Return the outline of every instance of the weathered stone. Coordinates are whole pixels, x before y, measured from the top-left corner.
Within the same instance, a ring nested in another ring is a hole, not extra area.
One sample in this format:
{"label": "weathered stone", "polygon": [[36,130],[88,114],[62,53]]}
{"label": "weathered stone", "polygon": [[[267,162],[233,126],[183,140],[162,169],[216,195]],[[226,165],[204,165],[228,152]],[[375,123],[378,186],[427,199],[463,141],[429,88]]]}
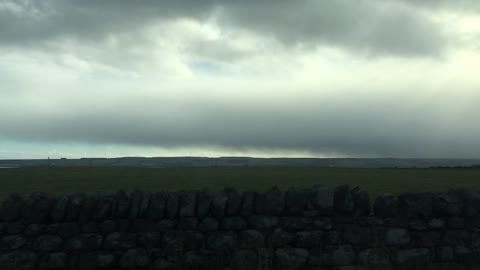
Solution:
{"label": "weathered stone", "polygon": [[306,206],[308,200],[309,192],[307,189],[303,188],[290,188],[287,192],[285,198],[286,203],[285,205],[285,209],[288,214],[295,215],[301,215]]}
{"label": "weathered stone", "polygon": [[405,217],[414,218],[423,218],[432,216],[432,193],[416,193],[414,194],[403,194],[399,196],[399,210],[401,215]]}
{"label": "weathered stone", "polygon": [[340,186],[335,189],[334,202],[334,210],[340,213],[352,213],[355,207],[355,204],[353,196],[351,190],[350,186],[346,185],[341,185],[343,186]]}
{"label": "weathered stone", "polygon": [[178,228],[181,230],[193,230],[197,228],[199,222],[197,217],[185,217],[185,218],[181,218],[178,224]]}
{"label": "weathered stone", "polygon": [[90,233],[86,234],[82,234],[70,239],[68,244],[70,248],[71,249],[77,251],[93,251],[98,250],[101,248],[103,240],[103,236],[99,234],[93,234]]}
{"label": "weathered stone", "polygon": [[164,217],[165,215],[165,211],[168,199],[168,193],[166,192],[156,192],[158,193],[153,193],[150,197],[150,203],[148,209],[146,213],[146,217],[153,220],[158,220]]}
{"label": "weathered stone", "polygon": [[64,241],[61,237],[54,235],[43,235],[38,237],[37,237],[33,245],[34,250],[42,252],[51,252],[60,250],[63,246]]}
{"label": "weathered stone", "polygon": [[411,235],[411,239],[414,247],[434,247],[440,245],[442,240],[442,233],[438,231],[424,231],[420,232],[413,232]]}
{"label": "weathered stone", "polygon": [[129,217],[130,205],[130,199],[129,194],[127,194],[124,190],[120,190],[113,195],[114,199],[114,207],[115,211],[113,216],[116,218],[127,218]]}
{"label": "weathered stone", "polygon": [[84,233],[98,233],[98,227],[97,223],[93,221],[91,221],[81,224],[81,231]]}
{"label": "weathered stone", "polygon": [[322,260],[324,265],[333,266],[337,266],[352,265],[354,262],[356,258],[356,254],[352,246],[350,245],[341,245],[339,246],[329,246],[326,250],[324,255],[323,253]]}
{"label": "weathered stone", "polygon": [[279,218],[274,216],[251,216],[249,219],[249,224],[255,229],[269,229],[274,227],[278,225],[279,221]]}
{"label": "weathered stone", "polygon": [[64,269],[67,267],[67,263],[68,259],[66,254],[62,252],[57,252],[59,253],[54,253],[48,254],[44,256],[40,259],[39,268],[42,269]]}
{"label": "weathered stone", "polygon": [[295,238],[295,234],[277,228],[274,231],[269,237],[268,240],[268,246],[271,247],[275,248],[282,247],[289,247],[293,242]]}
{"label": "weathered stone", "polygon": [[[64,238],[69,238],[74,236],[78,234],[80,231],[79,225],[76,223],[71,222],[67,223],[63,223],[58,226],[58,232],[57,230],[58,235],[59,235]],[[50,232],[53,233],[55,232]]]}
{"label": "weathered stone", "polygon": [[226,188],[224,192],[225,193],[227,197],[227,201],[226,214],[228,216],[235,216],[239,214],[242,206],[242,193],[241,193],[237,190],[233,188]]}
{"label": "weathered stone", "polygon": [[120,258],[119,263],[120,268],[125,269],[140,269],[148,266],[149,264],[149,257],[145,249],[140,248],[138,249],[130,249],[124,253],[124,255]]}
{"label": "weathered stone", "polygon": [[179,204],[180,200],[178,192],[169,192],[168,201],[167,200],[166,211],[166,216],[171,219],[174,219],[178,217],[179,208]]}
{"label": "weathered stone", "polygon": [[190,251],[185,253],[184,258],[184,269],[193,270],[199,269],[200,270],[215,269],[214,260],[212,259],[214,254],[210,251],[206,250],[198,250],[194,251]]}
{"label": "weathered stone", "polygon": [[191,230],[189,231],[180,231],[180,236],[182,240],[183,250],[192,250],[199,249],[203,248],[204,238],[203,234],[199,232]]}
{"label": "weathered stone", "polygon": [[7,251],[14,250],[20,248],[26,243],[26,239],[23,237],[19,235],[11,235],[9,236],[4,236],[0,238],[0,251]]}
{"label": "weathered stone", "polygon": [[36,270],[37,255],[35,253],[31,252],[16,251],[11,253],[0,253],[0,265],[2,270]]}
{"label": "weathered stone", "polygon": [[180,217],[191,217],[195,216],[196,212],[196,207],[197,193],[195,192],[183,192],[180,194],[179,203],[179,213]]}
{"label": "weathered stone", "polygon": [[24,231],[24,235],[28,236],[29,237],[35,237],[41,234],[44,230],[46,226],[43,224],[31,224],[27,226]]}
{"label": "weathered stone", "polygon": [[471,240],[471,247],[480,250],[480,229],[475,229],[472,231]]}
{"label": "weathered stone", "polygon": [[158,231],[163,232],[168,231],[172,229],[174,229],[177,224],[177,222],[173,220],[167,219],[163,219],[158,222],[156,227]]}
{"label": "weathered stone", "polygon": [[69,198],[65,218],[66,221],[77,221],[79,217],[85,198],[85,195],[81,194],[75,194],[71,196]]}
{"label": "weathered stone", "polygon": [[93,213],[93,218],[98,221],[102,221],[106,219],[110,219],[113,218],[113,209],[114,203],[113,194],[109,194],[111,195],[104,195],[100,196],[97,200],[96,206]]}
{"label": "weathered stone", "polygon": [[409,228],[413,230],[419,231],[423,231],[427,229],[427,224],[424,220],[416,219],[412,219],[414,220],[410,220],[409,224]]}
{"label": "weathered stone", "polygon": [[241,270],[245,270],[256,269],[258,265],[258,257],[256,252],[251,250],[240,250],[240,251],[236,253],[232,260],[233,268],[236,269]]}
{"label": "weathered stone", "polygon": [[50,212],[53,207],[55,203],[54,199],[47,197],[47,195],[42,193],[32,193],[26,200],[22,209],[22,216],[27,222],[32,223],[42,223],[47,221],[50,215]]}
{"label": "weathered stone", "polygon": [[178,231],[166,231],[168,232],[164,233],[161,239],[161,246],[169,255],[178,256],[177,252],[182,249],[183,243],[181,233]]}
{"label": "weathered stone", "polygon": [[0,208],[0,221],[5,221],[10,222],[19,219],[21,215],[21,211],[24,204],[24,201],[22,197],[16,193],[12,193],[4,200],[1,207]]}
{"label": "weathered stone", "polygon": [[115,257],[113,254],[104,252],[99,252],[95,253],[81,253],[78,258],[77,263],[77,268],[75,269],[82,270],[106,269],[111,269],[114,265],[115,261]]}
{"label": "weathered stone", "polygon": [[221,224],[221,228],[224,230],[235,230],[233,231],[245,230],[247,227],[247,223],[243,217],[225,217],[227,218],[223,218]]}
{"label": "weathered stone", "polygon": [[295,248],[291,248],[287,249],[283,248],[281,249],[277,249],[275,253],[275,269],[294,270],[299,270],[304,269],[309,255],[308,251],[303,249]]}
{"label": "weathered stone", "polygon": [[249,216],[254,214],[255,210],[255,196],[256,198],[255,192],[249,191],[244,191],[242,194],[242,204],[241,209],[240,211],[242,216]]}
{"label": "weathered stone", "polygon": [[146,219],[136,219],[133,221],[133,225],[131,230],[134,232],[151,232],[156,231],[157,225],[154,221]]}
{"label": "weathered stone", "polygon": [[384,225],[388,227],[389,227],[408,228],[409,224],[408,219],[398,218],[388,218],[384,219]]}
{"label": "weathered stone", "polygon": [[208,236],[207,243],[207,247],[212,250],[217,251],[226,251],[233,250],[237,248],[237,235],[233,232],[213,232]]}
{"label": "weathered stone", "polygon": [[156,270],[175,270],[179,268],[175,263],[171,262],[168,261],[162,258],[158,258],[160,259],[155,260],[153,264],[153,269]]}
{"label": "weathered stone", "polygon": [[159,243],[161,238],[161,234],[157,232],[147,232],[139,235],[137,240],[140,245],[148,249],[151,249],[155,247]]}
{"label": "weathered stone", "polygon": [[392,217],[397,217],[399,213],[399,201],[397,196],[391,193],[384,193],[377,197],[377,198],[374,203],[374,212],[377,217],[385,218]]}
{"label": "weathered stone", "polygon": [[255,199],[255,208],[257,213],[259,214],[274,215],[278,215],[282,213],[284,209],[285,205],[285,197],[283,192],[277,187],[274,187],[263,193],[257,193],[257,197]]}
{"label": "weathered stone", "polygon": [[258,231],[254,230],[245,230],[247,231],[242,231],[239,236],[239,244],[240,248],[251,249],[259,248],[264,247],[265,243],[263,234]]}
{"label": "weathered stone", "polygon": [[219,223],[216,219],[208,217],[205,217],[200,223],[198,227],[199,230],[203,232],[208,232],[217,230],[219,227]]}
{"label": "weathered stone", "polygon": [[108,250],[124,250],[134,248],[136,245],[136,238],[134,234],[123,233],[115,232],[116,233],[109,234],[106,238],[104,242],[104,248]]}
{"label": "weathered stone", "polygon": [[364,266],[368,266],[371,269],[392,269],[390,260],[389,259],[390,255],[389,254],[389,250],[386,248],[370,248],[372,249],[367,249],[360,252],[359,257],[359,263]]}
{"label": "weathered stone", "polygon": [[5,227],[6,234],[13,235],[20,234],[24,231],[26,227],[25,223],[24,223],[20,221],[16,221],[16,222],[7,223],[6,228]]}
{"label": "weathered stone", "polygon": [[386,244],[390,246],[399,246],[407,244],[410,242],[410,237],[409,233],[406,229],[400,228],[391,228],[386,231],[385,240],[386,240]]}
{"label": "weathered stone", "polygon": [[296,217],[282,217],[280,223],[282,228],[283,228],[290,231],[297,231],[302,230],[306,228],[312,223],[312,219],[310,218]]}
{"label": "weathered stone", "polygon": [[69,201],[69,197],[65,195],[58,197],[58,200],[57,198],[56,203],[52,210],[50,214],[51,218],[54,222],[60,222],[64,221],[66,212],[68,205]]}
{"label": "weathered stone", "polygon": [[129,219],[134,219],[139,217],[140,209],[144,195],[142,191],[136,190],[134,190],[134,191],[130,193],[130,206],[128,214]]}
{"label": "weathered stone", "polygon": [[214,194],[207,190],[202,191],[198,193],[197,211],[198,217],[202,218],[208,216],[210,212],[210,208],[213,200]]}
{"label": "weathered stone", "polygon": [[314,229],[317,229],[330,230],[333,228],[332,221],[330,218],[316,218],[315,220],[314,218],[312,225]]}
{"label": "weathered stone", "polygon": [[310,248],[321,247],[323,244],[323,232],[321,231],[305,231],[301,232],[297,232],[295,235],[295,247],[304,248]]}
{"label": "weathered stone", "polygon": [[367,227],[362,227],[355,225],[347,225],[344,230],[344,235],[345,243],[349,244],[358,245],[371,245],[372,243],[372,233],[371,228]]}
{"label": "weathered stone", "polygon": [[473,269],[477,269],[480,264],[480,254],[478,250],[474,250],[468,247],[464,246],[455,246],[454,251],[455,257],[455,261],[460,263],[466,266],[473,266]]}
{"label": "weathered stone", "polygon": [[459,216],[462,212],[463,200],[461,192],[455,190],[451,190],[447,193],[438,193],[433,195],[432,202],[432,206],[433,214],[437,216]]}
{"label": "weathered stone", "polygon": [[98,195],[90,195],[86,196],[81,209],[79,215],[78,219],[80,223],[86,223],[90,221],[94,220],[95,216],[94,215],[97,208]]}
{"label": "weathered stone", "polygon": [[395,257],[395,261],[399,269],[425,269],[428,265],[431,259],[429,250],[425,248],[416,248],[418,249],[401,250],[396,253]]}
{"label": "weathered stone", "polygon": [[[451,229],[464,229],[465,227],[465,219],[462,217],[449,217],[447,221],[447,227]],[[471,228],[473,228],[472,226]],[[480,219],[479,220],[480,222]],[[480,226],[480,223],[479,224]]]}
{"label": "weathered stone", "polygon": [[454,246],[465,246],[469,245],[470,241],[470,236],[468,232],[463,230],[449,230],[444,233],[443,242],[445,245]]}
{"label": "weathered stone", "polygon": [[439,247],[437,251],[437,257],[439,261],[444,262],[450,262],[454,260],[454,251],[452,247],[447,246],[445,247]]}
{"label": "weathered stone", "polygon": [[222,194],[217,194],[213,197],[210,209],[210,212],[213,217],[220,218],[224,217],[226,209],[228,198],[226,195]]}
{"label": "weathered stone", "polygon": [[385,223],[383,219],[373,216],[364,216],[362,217],[358,217],[357,220],[359,225],[364,226],[383,226]]}
{"label": "weathered stone", "polygon": [[464,190],[463,191],[463,202],[464,202],[462,214],[468,217],[476,215],[480,213],[480,193],[472,190],[468,190],[466,189]]}
{"label": "weathered stone", "polygon": [[351,191],[354,203],[354,210],[353,215],[356,216],[365,216],[369,215],[371,211],[370,206],[370,197],[367,191],[359,187],[354,187]]}
{"label": "weathered stone", "polygon": [[317,186],[312,188],[310,192],[309,199],[309,204],[322,215],[329,215],[333,213],[334,207],[334,202],[335,192],[333,188],[321,186]]}
{"label": "weathered stone", "polygon": [[428,221],[428,227],[432,229],[443,229],[447,226],[446,225],[445,219],[437,218],[433,218]]}
{"label": "weathered stone", "polygon": [[336,229],[330,230],[326,232],[324,237],[326,246],[327,245],[337,245],[342,244],[342,233],[338,228]]}
{"label": "weathered stone", "polygon": [[273,250],[269,248],[259,248],[258,250],[257,248],[258,264],[258,269],[274,269],[274,260],[275,256],[274,254],[274,250]]}

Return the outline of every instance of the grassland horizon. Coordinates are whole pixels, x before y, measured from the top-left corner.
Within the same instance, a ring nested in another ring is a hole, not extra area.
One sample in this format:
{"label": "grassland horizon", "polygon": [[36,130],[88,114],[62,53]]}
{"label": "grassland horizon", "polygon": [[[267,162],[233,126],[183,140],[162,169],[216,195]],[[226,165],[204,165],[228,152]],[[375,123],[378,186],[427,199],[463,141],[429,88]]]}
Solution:
{"label": "grassland horizon", "polygon": [[0,169],[0,201],[13,192],[26,195],[32,192],[44,192],[51,195],[81,193],[109,192],[121,189],[129,190],[138,189],[152,192],[162,190],[195,190],[208,189],[215,191],[230,187],[246,190],[263,191],[275,185],[283,189],[291,187],[311,186],[315,185],[336,186],[346,184],[365,188],[373,198],[384,192],[400,193],[407,192],[439,192],[454,188],[461,188],[480,189],[480,168],[465,168],[389,169],[347,168],[289,167],[243,167],[165,168],[104,167],[36,167],[28,168]]}

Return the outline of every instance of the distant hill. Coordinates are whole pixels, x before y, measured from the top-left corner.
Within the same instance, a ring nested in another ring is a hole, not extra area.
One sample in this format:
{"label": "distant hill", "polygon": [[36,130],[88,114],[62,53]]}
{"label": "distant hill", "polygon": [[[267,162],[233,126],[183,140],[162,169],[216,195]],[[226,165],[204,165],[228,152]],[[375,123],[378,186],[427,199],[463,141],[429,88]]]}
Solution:
{"label": "distant hill", "polygon": [[0,160],[0,167],[31,167],[46,166],[55,167],[88,166],[147,167],[154,168],[179,167],[222,167],[245,166],[303,166],[326,167],[355,168],[417,168],[444,167],[448,168],[455,167],[480,167],[480,159],[408,159],[386,158],[263,158],[241,157],[221,157],[217,158],[199,157],[155,157],[151,158],[141,157],[123,157],[119,158],[110,158],[50,159],[14,160]]}

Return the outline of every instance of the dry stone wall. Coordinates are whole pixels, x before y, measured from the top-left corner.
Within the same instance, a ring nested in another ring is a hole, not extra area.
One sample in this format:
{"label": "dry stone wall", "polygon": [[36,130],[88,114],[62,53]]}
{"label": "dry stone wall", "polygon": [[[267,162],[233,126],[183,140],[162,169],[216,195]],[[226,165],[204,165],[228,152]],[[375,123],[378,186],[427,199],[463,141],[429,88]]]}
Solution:
{"label": "dry stone wall", "polygon": [[52,198],[41,193],[34,193],[26,198],[13,194],[4,201],[0,209],[0,270],[69,269],[75,270],[104,269],[324,269],[358,270],[369,269],[480,269],[480,193],[469,190],[452,190],[446,193],[401,194],[383,194],[372,202],[364,189],[344,185],[336,188],[319,186],[308,188],[292,188],[285,191],[275,188],[262,192],[239,191],[231,188],[215,193],[207,191],[149,192],[135,191],[96,195],[79,194]]}

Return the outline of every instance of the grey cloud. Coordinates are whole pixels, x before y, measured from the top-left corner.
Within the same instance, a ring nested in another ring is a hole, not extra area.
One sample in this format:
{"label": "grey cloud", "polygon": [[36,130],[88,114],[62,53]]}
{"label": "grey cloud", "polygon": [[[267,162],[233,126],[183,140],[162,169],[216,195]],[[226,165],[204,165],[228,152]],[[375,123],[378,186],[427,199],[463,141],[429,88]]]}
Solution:
{"label": "grey cloud", "polygon": [[395,4],[395,1],[364,0],[353,3],[346,0],[326,1],[304,0],[300,1],[274,0],[246,1],[212,0],[198,1],[189,0],[181,1],[155,1],[151,0],[138,2],[124,0],[86,1],[66,1],[56,0],[34,1],[5,1],[21,6],[24,12],[17,14],[6,9],[0,9],[0,44],[14,46],[38,46],[38,43],[58,38],[72,38],[81,42],[86,39],[95,41],[119,33],[133,33],[155,22],[181,18],[189,18],[202,21],[219,12],[221,17],[221,27],[229,27],[233,29],[244,29],[262,36],[269,36],[289,46],[296,45],[308,46],[329,45],[348,49],[355,53],[366,53],[380,55],[419,56],[440,54],[447,45],[441,28],[413,8],[408,8]]}
{"label": "grey cloud", "polygon": [[237,99],[224,100],[220,98],[200,97],[183,98],[181,102],[172,97],[159,97],[146,99],[138,97],[118,100],[113,104],[108,102],[91,106],[84,102],[57,107],[55,111],[43,111],[38,108],[26,108],[17,110],[11,106],[0,107],[1,136],[13,139],[40,142],[74,142],[96,144],[115,144],[173,147],[222,147],[232,149],[270,149],[305,150],[317,153],[334,152],[349,156],[416,157],[478,157],[480,153],[479,137],[480,129],[467,120],[464,116],[478,114],[478,108],[472,105],[468,111],[444,114],[421,103],[413,106],[408,96],[389,100],[375,95],[350,99],[346,94],[328,98],[298,98],[271,95],[268,99],[244,96]]}

